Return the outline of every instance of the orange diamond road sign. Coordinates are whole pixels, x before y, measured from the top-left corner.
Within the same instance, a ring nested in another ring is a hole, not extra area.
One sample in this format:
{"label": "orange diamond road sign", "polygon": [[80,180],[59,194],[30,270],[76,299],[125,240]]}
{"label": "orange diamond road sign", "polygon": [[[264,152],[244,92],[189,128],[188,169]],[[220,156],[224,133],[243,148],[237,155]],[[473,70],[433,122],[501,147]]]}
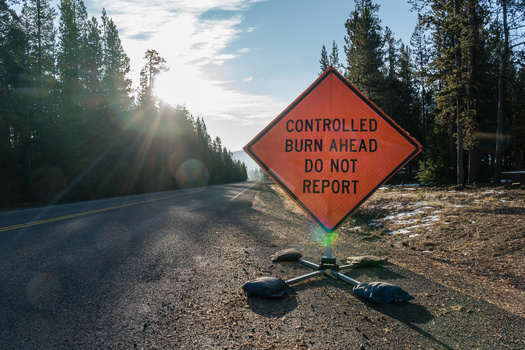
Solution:
{"label": "orange diamond road sign", "polygon": [[332,233],[368,198],[383,184],[421,151],[421,145],[409,135],[365,97],[336,70],[331,67],[300,96],[250,142],[243,148],[326,233]]}

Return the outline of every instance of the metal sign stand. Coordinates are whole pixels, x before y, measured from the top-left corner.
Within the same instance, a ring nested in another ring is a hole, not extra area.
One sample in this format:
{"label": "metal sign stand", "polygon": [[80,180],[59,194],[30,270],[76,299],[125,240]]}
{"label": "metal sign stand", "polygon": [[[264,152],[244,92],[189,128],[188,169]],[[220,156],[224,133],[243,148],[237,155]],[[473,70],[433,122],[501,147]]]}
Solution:
{"label": "metal sign stand", "polygon": [[321,265],[302,259],[297,259],[298,262],[316,271],[294,278],[287,280],[286,283],[293,284],[316,276],[322,274],[326,276],[332,276],[337,279],[340,279],[354,286],[354,287],[360,284],[360,282],[349,277],[340,272],[341,269],[349,268],[353,265],[345,265],[339,266],[336,262],[336,258],[331,256],[331,246],[332,236],[328,235],[327,246],[327,255],[321,258]]}

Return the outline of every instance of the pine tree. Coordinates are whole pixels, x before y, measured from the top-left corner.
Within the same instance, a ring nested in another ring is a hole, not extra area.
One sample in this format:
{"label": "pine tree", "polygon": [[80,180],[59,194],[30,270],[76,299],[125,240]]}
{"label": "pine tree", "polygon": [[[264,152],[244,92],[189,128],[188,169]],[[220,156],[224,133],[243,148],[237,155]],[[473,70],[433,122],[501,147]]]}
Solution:
{"label": "pine tree", "polygon": [[465,95],[465,115],[464,119],[465,129],[465,141],[468,152],[468,171],[467,180],[468,184],[478,183],[483,160],[478,145],[479,141],[476,135],[484,129],[488,131],[487,125],[492,124],[486,116],[493,115],[491,111],[495,102],[495,91],[492,84],[494,71],[490,64],[490,49],[487,30],[489,15],[487,4],[483,1],[475,0],[468,0],[465,8],[466,26],[462,31],[463,41],[462,52],[465,62],[464,66],[466,90]]}
{"label": "pine tree", "polygon": [[412,59],[414,67],[414,81],[416,88],[418,98],[418,109],[420,113],[419,119],[419,123],[421,126],[421,133],[420,142],[422,142],[423,148],[426,148],[427,131],[432,130],[433,127],[430,113],[434,106],[432,86],[429,81],[430,75],[430,70],[429,63],[431,59],[431,51],[430,44],[421,24],[419,23],[422,21],[418,21],[411,37],[410,42],[412,49]]}
{"label": "pine tree", "polygon": [[516,73],[516,80],[513,89],[516,93],[516,104],[514,107],[515,112],[513,126],[513,133],[516,139],[515,144],[515,153],[516,159],[515,164],[517,169],[521,169],[525,163],[525,50],[522,50],[520,54],[517,56],[518,62],[521,62]]}
{"label": "pine tree", "polygon": [[341,70],[342,67],[339,60],[339,50],[335,41],[334,39],[332,46],[332,50],[329,57],[329,65],[333,67],[338,70]]}
{"label": "pine tree", "polygon": [[327,51],[325,45],[322,46],[321,54],[321,58],[319,62],[320,64],[320,71],[319,76],[323,74],[330,66],[330,63],[329,63]]}
{"label": "pine tree", "polygon": [[59,43],[59,47],[57,61],[57,68],[62,88],[61,94],[65,96],[66,100],[62,102],[74,103],[74,94],[81,90],[82,85],[83,51],[85,38],[84,33],[85,23],[87,19],[84,12],[79,10],[79,8],[85,8],[81,0],[62,0],[60,4]]}
{"label": "pine tree", "polygon": [[20,95],[15,92],[23,90],[19,79],[26,69],[24,65],[27,49],[25,33],[21,30],[22,26],[18,17],[14,10],[10,9],[5,0],[0,0],[0,198],[6,201],[20,201],[25,200],[24,196],[26,189],[22,184],[28,181],[19,181],[23,176],[23,160],[26,154],[25,150],[28,140],[27,122],[25,118],[24,107]]}
{"label": "pine tree", "polygon": [[401,44],[398,57],[398,70],[397,77],[399,88],[399,93],[395,103],[396,111],[394,115],[399,116],[399,121],[404,124],[403,127],[406,130],[417,139],[421,139],[422,133],[419,117],[419,107],[417,101],[417,96],[412,63],[412,54],[410,48],[402,43]]}
{"label": "pine tree", "polygon": [[503,165],[503,138],[506,110],[507,103],[505,99],[510,79],[510,61],[513,49],[522,46],[522,51],[525,44],[525,36],[523,33],[523,19],[525,16],[525,2],[518,0],[498,0],[497,5],[501,11],[501,15],[497,22],[502,34],[502,46],[500,49],[500,63],[498,81],[498,98],[497,127],[496,134],[497,138],[496,145],[496,156],[495,154],[496,163],[494,177],[495,182],[500,182]]}
{"label": "pine tree", "polygon": [[388,115],[392,118],[397,118],[394,114],[394,101],[396,97],[399,93],[400,88],[397,79],[397,74],[396,70],[398,62],[398,47],[401,41],[395,39],[392,32],[387,26],[385,29],[384,41],[386,46],[385,53],[385,74],[386,80],[387,94],[385,104],[388,108]]}
{"label": "pine tree", "polygon": [[318,74],[321,75],[327,69],[331,66],[338,70],[339,70],[343,67],[342,66],[339,61],[339,51],[336,43],[334,39],[332,46],[332,49],[330,54],[329,57],[325,45],[323,45],[321,52],[321,58],[319,62],[320,64],[321,72]]}
{"label": "pine tree", "polygon": [[90,99],[94,97],[96,100],[90,103],[90,108],[99,107],[100,99],[99,95],[101,91],[103,53],[102,48],[102,40],[100,27],[96,18],[92,17],[87,23],[83,54],[85,73],[85,86],[90,97]]}
{"label": "pine tree", "polygon": [[450,158],[454,160],[452,138],[454,134],[454,129],[457,137],[455,162],[457,173],[457,185],[464,185],[463,166],[463,127],[464,93],[461,42],[462,44],[461,30],[465,23],[460,11],[459,0],[450,1],[440,0],[428,0],[432,8],[420,16],[420,24],[425,25],[433,31],[433,44],[437,53],[432,63],[434,68],[433,81],[440,86],[436,99],[437,103],[439,123],[447,128],[451,139]]}
{"label": "pine tree", "polygon": [[103,9],[102,18],[102,45],[103,51],[102,74],[103,72],[102,85],[105,99],[106,117],[114,124],[120,124],[128,119],[127,115],[130,111],[131,103],[131,81],[127,76],[130,70],[130,61],[124,50],[119,35],[117,27],[112,19],[108,18],[106,11]]}
{"label": "pine tree", "polygon": [[384,80],[382,73],[383,58],[382,53],[383,42],[381,32],[380,20],[378,16],[379,5],[372,3],[372,0],[355,0],[355,10],[350,14],[350,18],[345,23],[346,32],[345,41],[345,49],[347,65],[346,70],[346,78],[370,99],[378,104],[381,99]]}
{"label": "pine tree", "polygon": [[53,92],[55,80],[54,73],[54,54],[56,33],[53,22],[56,16],[56,12],[50,5],[49,1],[43,0],[31,0],[24,3],[21,11],[21,20],[25,34],[26,42],[26,71],[23,77],[22,82],[25,91],[30,92],[23,96],[24,111],[26,122],[26,129],[27,138],[25,164],[26,182],[25,186],[30,197],[32,191],[33,169],[37,168],[48,161],[48,155],[43,152],[45,141],[50,132],[51,125],[53,124],[56,108],[53,97]]}
{"label": "pine tree", "polygon": [[55,20],[57,14],[54,8],[51,7],[49,0],[29,0],[27,3],[25,0],[22,10],[22,20],[25,25],[24,29],[27,37],[28,47],[28,53],[31,58],[31,68],[37,76],[42,77],[53,73],[56,32],[53,21]]}
{"label": "pine tree", "polygon": [[[480,158],[475,136],[481,124],[486,124],[482,117],[487,111],[487,100],[490,101],[490,85],[487,78],[490,74],[487,40],[487,3],[483,0],[456,0],[452,2],[440,0],[412,1],[422,9],[422,4],[430,4],[420,18],[420,25],[424,24],[433,32],[432,42],[436,52],[431,64],[433,72],[429,75],[436,86],[437,118],[440,124],[447,127],[452,141],[452,136],[456,135],[456,150],[455,161],[457,173],[457,182],[460,186],[465,184],[463,155],[466,149],[469,153],[468,182],[473,184],[478,178]],[[451,141],[450,151],[454,150],[454,145]],[[455,157],[451,153],[451,159]]]}
{"label": "pine tree", "polygon": [[165,59],[161,57],[156,50],[149,49],[145,53],[144,59],[146,59],[146,65],[141,69],[140,76],[139,106],[143,109],[156,108],[157,103],[153,91],[155,78],[163,71],[167,71],[168,70]]}
{"label": "pine tree", "polygon": [[[62,0],[59,7],[59,38],[56,64],[58,81],[57,86],[58,117],[54,129],[56,142],[53,142],[54,164],[63,172],[65,176],[78,182],[78,178],[88,166],[88,162],[83,154],[86,145],[85,141],[88,137],[86,131],[86,123],[89,118],[86,108],[89,95],[87,88],[89,78],[89,71],[86,46],[88,41],[88,27],[87,10],[82,0]],[[79,185],[73,190],[71,186],[69,192],[61,194],[56,200],[67,200],[81,194],[75,191],[83,191],[83,186]],[[83,160],[78,162],[71,162],[71,159]]]}

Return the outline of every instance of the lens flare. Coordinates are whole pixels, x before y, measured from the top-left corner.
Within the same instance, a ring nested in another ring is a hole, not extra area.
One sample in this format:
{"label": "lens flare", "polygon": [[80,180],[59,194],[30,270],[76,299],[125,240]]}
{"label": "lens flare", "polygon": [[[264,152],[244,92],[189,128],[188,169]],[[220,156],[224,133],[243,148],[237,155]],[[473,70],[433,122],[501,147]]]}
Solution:
{"label": "lens flare", "polygon": [[209,176],[208,171],[206,167],[201,161],[195,159],[191,159],[184,162],[177,170],[175,175],[179,188],[185,188],[202,187],[208,185]]}
{"label": "lens flare", "polygon": [[48,202],[58,197],[67,187],[67,183],[66,178],[62,170],[56,167],[47,165],[49,166],[44,166],[37,169],[34,172],[32,180],[32,184],[34,192],[39,199]]}
{"label": "lens flare", "polygon": [[28,283],[26,292],[27,300],[34,306],[40,309],[45,310],[50,308],[56,299],[60,291],[61,287],[59,279],[54,275],[50,273],[39,273],[32,278]]}
{"label": "lens flare", "polygon": [[316,242],[321,246],[326,248],[329,242],[332,244],[337,240],[339,236],[337,232],[334,232],[330,234],[325,233],[321,228],[316,225],[317,226],[313,226],[311,232],[310,230],[310,235],[313,239]]}
{"label": "lens flare", "polygon": [[[496,133],[475,131],[474,136],[477,143],[478,148],[483,152],[492,153],[496,151],[497,135]],[[512,142],[513,137],[509,134],[504,134],[500,136],[502,137],[502,142],[503,150],[507,150],[510,146]]]}

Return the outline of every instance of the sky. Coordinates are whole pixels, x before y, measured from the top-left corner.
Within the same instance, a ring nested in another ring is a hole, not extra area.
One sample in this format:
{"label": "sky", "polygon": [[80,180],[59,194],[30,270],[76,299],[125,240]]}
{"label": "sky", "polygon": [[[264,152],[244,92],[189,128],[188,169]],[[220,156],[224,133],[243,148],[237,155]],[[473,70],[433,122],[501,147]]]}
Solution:
{"label": "sky", "polygon": [[[323,44],[330,53],[334,39],[340,52],[340,62],[344,64],[344,24],[354,7],[353,0],[132,0],[84,0],[90,16],[100,18],[103,7],[116,24],[125,50],[131,61],[130,77],[134,86],[138,85],[140,68],[145,65],[144,54],[148,49],[155,49],[165,60],[170,70],[160,75],[155,83],[156,95],[172,105],[184,104],[194,117],[203,117],[211,138],[220,137],[222,144],[231,151],[240,150],[315,81],[320,71],[319,59]],[[379,13],[382,27],[388,26],[397,38],[408,44],[416,24],[417,17],[406,0],[374,0],[381,6]],[[59,1],[55,0],[51,3],[58,5]]]}

